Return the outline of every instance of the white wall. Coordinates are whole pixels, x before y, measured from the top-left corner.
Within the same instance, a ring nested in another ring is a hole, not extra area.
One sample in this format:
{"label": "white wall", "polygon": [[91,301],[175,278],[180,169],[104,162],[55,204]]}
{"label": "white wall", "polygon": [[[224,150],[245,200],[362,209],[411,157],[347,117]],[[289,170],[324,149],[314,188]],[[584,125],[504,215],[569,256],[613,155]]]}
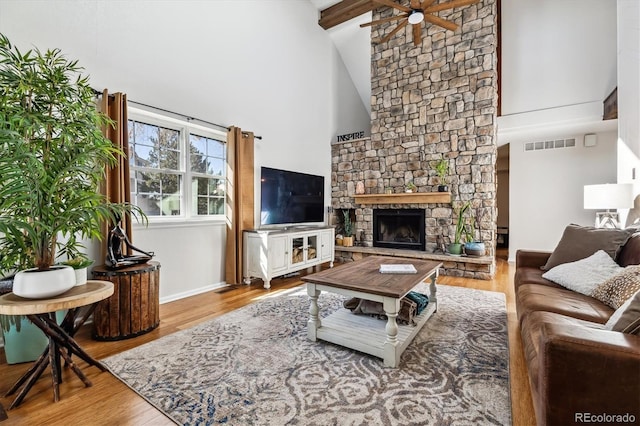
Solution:
{"label": "white wall", "polygon": [[[550,250],[554,248],[565,226],[570,222],[592,224],[596,212],[583,210],[583,185],[617,181],[617,120],[602,121],[603,101],[616,86],[619,62],[616,55],[617,11],[615,2],[596,0],[510,0],[502,2],[502,116],[498,118],[498,145],[510,143],[509,259],[514,260],[515,251],[520,248]],[[523,143],[528,142],[561,139],[576,137],[576,149],[524,152]],[[585,133],[597,133],[598,147],[583,148],[582,139]]]}
{"label": "white wall", "polygon": [[[640,21],[640,2],[636,0],[618,0],[618,78],[618,129],[620,142],[624,144],[635,154],[636,160],[640,155]],[[630,169],[626,168],[621,178],[628,182]]]}
{"label": "white wall", "polygon": [[616,86],[616,2],[597,0],[502,0],[502,66],[502,115],[508,115],[593,102],[601,102]]}
{"label": "white wall", "polygon": [[[224,125],[236,125],[263,137],[261,141],[256,140],[256,171],[263,164],[327,176],[327,194],[330,194],[330,142],[339,129],[362,127],[363,117],[368,117],[354,87],[349,87],[347,73],[328,35],[317,23],[318,11],[307,1],[270,0],[198,1],[184,0],[178,1],[42,0],[24,1],[0,0],[0,31],[24,51],[35,45],[40,49],[59,48],[70,58],[77,59],[91,77],[91,86],[127,93],[129,99]],[[161,263],[161,298],[167,299],[179,294],[205,289],[224,280],[224,236],[219,223],[181,228],[153,227],[146,231],[134,229],[134,244],[142,249],[155,251]]]}
{"label": "white wall", "polygon": [[[618,115],[618,182],[627,183],[631,182],[635,184],[635,193],[640,195],[640,61],[640,3],[636,0],[618,0]],[[635,208],[631,212],[623,211],[621,215],[627,219],[626,224],[630,225],[640,221],[640,196],[636,196]]]}
{"label": "white wall", "polygon": [[[513,140],[510,144],[510,218],[509,259],[514,261],[516,249],[553,250],[560,238],[565,227],[570,223],[585,225],[593,225],[596,211],[583,209],[583,186],[589,184],[616,183],[616,153],[617,131],[597,132],[597,146],[588,148],[583,146],[583,134],[558,134],[541,137],[532,136],[521,140]],[[576,138],[575,148],[563,148],[534,151],[524,151],[524,143],[542,140],[552,140],[562,138]]]}

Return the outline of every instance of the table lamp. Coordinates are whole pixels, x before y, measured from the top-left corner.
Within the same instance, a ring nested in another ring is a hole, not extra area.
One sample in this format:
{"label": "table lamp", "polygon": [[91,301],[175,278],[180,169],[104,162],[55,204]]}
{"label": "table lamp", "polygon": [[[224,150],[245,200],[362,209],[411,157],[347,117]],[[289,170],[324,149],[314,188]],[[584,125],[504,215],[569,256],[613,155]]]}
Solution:
{"label": "table lamp", "polygon": [[606,209],[606,211],[596,212],[595,226],[598,228],[619,228],[620,226],[618,213],[609,209],[625,209],[632,208],[634,204],[633,184],[629,183],[625,184],[608,184],[584,185],[584,209]]}

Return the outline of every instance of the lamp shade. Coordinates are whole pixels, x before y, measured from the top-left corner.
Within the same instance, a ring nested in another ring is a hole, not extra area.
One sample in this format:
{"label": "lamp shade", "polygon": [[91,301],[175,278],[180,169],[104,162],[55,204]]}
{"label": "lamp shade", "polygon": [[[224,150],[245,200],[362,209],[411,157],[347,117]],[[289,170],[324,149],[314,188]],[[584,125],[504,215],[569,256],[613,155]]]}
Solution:
{"label": "lamp shade", "polygon": [[584,185],[584,209],[625,209],[632,208],[634,203],[633,184],[610,184]]}

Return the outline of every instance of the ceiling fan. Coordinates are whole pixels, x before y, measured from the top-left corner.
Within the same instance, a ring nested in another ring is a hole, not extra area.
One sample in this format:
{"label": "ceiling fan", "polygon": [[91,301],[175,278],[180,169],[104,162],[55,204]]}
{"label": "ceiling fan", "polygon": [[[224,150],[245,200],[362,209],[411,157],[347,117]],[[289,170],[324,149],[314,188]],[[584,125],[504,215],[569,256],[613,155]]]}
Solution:
{"label": "ceiling fan", "polygon": [[451,31],[455,31],[458,27],[458,25],[450,21],[441,18],[433,14],[440,11],[473,4],[477,3],[481,0],[453,0],[433,5],[437,0],[410,0],[410,7],[399,4],[391,0],[372,0],[376,3],[400,10],[402,14],[385,18],[360,25],[360,27],[365,27],[393,21],[401,21],[396,28],[384,37],[376,41],[378,43],[384,43],[391,39],[395,34],[409,24],[413,24],[413,41],[416,46],[420,44],[422,40],[422,30],[421,25],[423,21],[426,21]]}

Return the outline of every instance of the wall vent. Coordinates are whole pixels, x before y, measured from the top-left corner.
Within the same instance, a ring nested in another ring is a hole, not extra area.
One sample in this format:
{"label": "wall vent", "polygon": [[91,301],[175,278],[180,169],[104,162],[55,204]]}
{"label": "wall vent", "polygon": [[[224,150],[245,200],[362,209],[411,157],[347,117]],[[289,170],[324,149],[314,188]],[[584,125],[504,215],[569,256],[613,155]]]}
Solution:
{"label": "wall vent", "polygon": [[569,139],[564,139],[541,141],[531,142],[525,143],[524,148],[525,151],[533,151],[549,149],[564,148],[570,148],[575,147],[576,143],[575,138],[567,138]]}

